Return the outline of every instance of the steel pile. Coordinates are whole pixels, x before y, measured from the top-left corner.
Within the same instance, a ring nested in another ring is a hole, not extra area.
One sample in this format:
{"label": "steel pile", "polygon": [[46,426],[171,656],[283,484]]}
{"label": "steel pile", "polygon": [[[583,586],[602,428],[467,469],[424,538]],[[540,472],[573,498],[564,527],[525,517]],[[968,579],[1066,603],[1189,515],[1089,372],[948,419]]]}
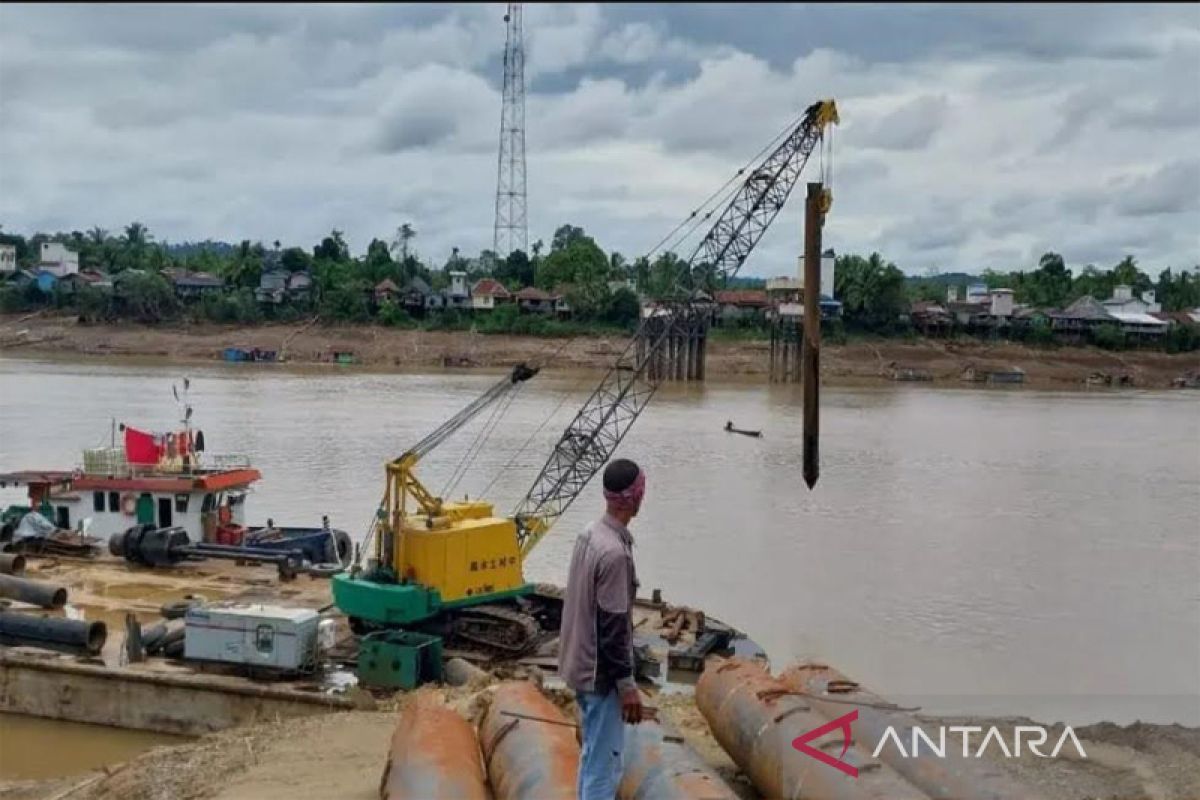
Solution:
{"label": "steel pile", "polygon": [[625,727],[624,772],[617,793],[621,800],[737,800],[738,796],[684,741],[675,728],[665,721],[644,720],[638,725]]}
{"label": "steel pile", "polygon": [[[808,664],[793,667],[780,674],[780,681],[791,691],[799,692],[816,711],[831,719],[842,716],[851,706],[859,711],[855,724],[858,737],[872,749],[884,739],[887,730],[890,726],[906,745],[912,740],[914,727],[921,727],[916,719],[883,698],[864,689],[835,670],[824,665]],[[879,748],[881,760],[934,800],[1007,800],[1011,798],[1037,800],[1038,796],[1025,786],[1019,785],[998,766],[981,759],[964,758],[954,747],[945,748],[944,756],[920,755],[904,758],[895,747]]]}
{"label": "steel pile", "polygon": [[919,800],[925,796],[888,767],[853,745],[842,755],[843,743],[839,738],[811,746],[858,770],[856,779],[793,748],[792,742],[811,730],[827,725],[829,720],[814,712],[806,700],[791,693],[785,685],[771,676],[762,664],[738,658],[728,660],[711,662],[699,679],[694,692],[698,706],[719,743],[765,796],[784,800]]}
{"label": "steel pile", "polygon": [[380,793],[381,800],[425,800],[429,798],[454,798],[464,800],[489,800],[490,796],[484,774],[479,748],[474,729],[463,717],[447,706],[432,691],[418,691],[401,711],[391,742],[388,760],[381,780]]}
{"label": "steel pile", "polygon": [[532,797],[541,800],[575,800],[580,749],[576,738],[575,727],[549,699],[532,683],[527,681],[508,681],[496,688],[491,704],[479,726],[479,738],[491,786],[496,800],[525,800]]}

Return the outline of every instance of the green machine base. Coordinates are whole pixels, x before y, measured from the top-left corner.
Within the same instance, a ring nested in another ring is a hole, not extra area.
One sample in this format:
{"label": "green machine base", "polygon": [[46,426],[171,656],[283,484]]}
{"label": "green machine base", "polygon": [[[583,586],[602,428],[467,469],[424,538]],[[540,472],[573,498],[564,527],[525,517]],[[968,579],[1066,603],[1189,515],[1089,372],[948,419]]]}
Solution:
{"label": "green machine base", "polygon": [[382,625],[410,625],[427,620],[444,610],[467,607],[521,596],[531,593],[534,588],[532,584],[526,584],[516,589],[479,595],[447,603],[443,602],[438,591],[417,584],[375,581],[361,575],[357,576],[341,573],[331,579],[331,590],[335,605],[347,617]]}
{"label": "green machine base", "polygon": [[361,642],[356,673],[361,685],[394,689],[411,690],[428,681],[440,681],[442,676],[442,640],[436,636],[406,631],[383,631],[366,635]]}

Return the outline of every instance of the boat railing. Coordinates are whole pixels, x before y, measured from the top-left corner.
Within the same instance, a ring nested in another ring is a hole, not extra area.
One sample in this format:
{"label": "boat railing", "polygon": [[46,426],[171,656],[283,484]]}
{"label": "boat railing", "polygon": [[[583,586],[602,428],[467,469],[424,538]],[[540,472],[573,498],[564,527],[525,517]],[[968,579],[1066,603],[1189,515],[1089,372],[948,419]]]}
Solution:
{"label": "boat railing", "polygon": [[198,476],[238,469],[245,469],[251,466],[250,458],[243,454],[202,453],[189,459],[186,465],[181,458],[164,459],[156,464],[132,464],[127,460],[124,448],[96,448],[84,450],[82,472],[86,474],[127,477],[137,477],[163,473]]}

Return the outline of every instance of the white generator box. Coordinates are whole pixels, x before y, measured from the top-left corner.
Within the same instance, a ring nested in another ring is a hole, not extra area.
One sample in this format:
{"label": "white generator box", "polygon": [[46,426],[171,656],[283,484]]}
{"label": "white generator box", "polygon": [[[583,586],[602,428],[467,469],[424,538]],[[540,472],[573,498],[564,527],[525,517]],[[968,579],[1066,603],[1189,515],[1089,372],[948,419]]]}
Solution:
{"label": "white generator box", "polygon": [[319,613],[310,609],[271,605],[228,602],[194,606],[185,615],[184,658],[189,659],[295,670],[311,666],[316,659]]}

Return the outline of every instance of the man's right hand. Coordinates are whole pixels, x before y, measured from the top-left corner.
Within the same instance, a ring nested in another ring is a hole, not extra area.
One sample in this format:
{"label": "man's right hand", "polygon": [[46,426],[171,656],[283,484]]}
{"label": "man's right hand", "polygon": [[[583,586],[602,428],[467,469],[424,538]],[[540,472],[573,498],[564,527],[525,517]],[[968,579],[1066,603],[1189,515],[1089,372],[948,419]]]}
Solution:
{"label": "man's right hand", "polygon": [[635,725],[640,723],[644,718],[644,711],[639,690],[634,686],[621,689],[620,696],[622,716],[625,723]]}

